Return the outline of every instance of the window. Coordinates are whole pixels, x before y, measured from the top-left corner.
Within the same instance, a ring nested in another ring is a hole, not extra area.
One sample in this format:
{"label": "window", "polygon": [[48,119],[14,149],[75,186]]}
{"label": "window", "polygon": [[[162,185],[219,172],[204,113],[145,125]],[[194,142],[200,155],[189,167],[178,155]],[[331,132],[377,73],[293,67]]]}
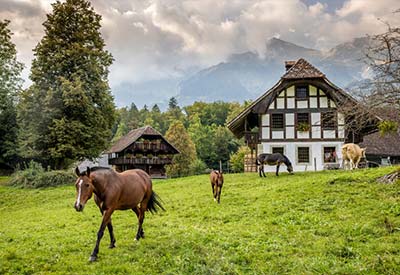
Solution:
{"label": "window", "polygon": [[296,98],[299,99],[304,99],[308,98],[309,92],[308,86],[296,86]]}
{"label": "window", "polygon": [[284,114],[272,114],[271,117],[271,125],[272,129],[283,129],[284,127]]}
{"label": "window", "polygon": [[311,123],[309,121],[309,113],[298,113],[297,116],[297,124],[307,124]]}
{"label": "window", "polygon": [[297,148],[298,152],[297,151],[298,159],[298,163],[308,163],[310,162],[309,151],[309,147],[299,147]]}
{"label": "window", "polygon": [[327,130],[335,130],[336,126],[336,116],[335,112],[323,112],[322,114],[321,112],[321,117],[322,129]]}
{"label": "window", "polygon": [[272,147],[272,153],[277,153],[284,154],[284,147]]}
{"label": "window", "polygon": [[336,153],[336,147],[325,147],[323,148],[324,152],[324,162],[327,163],[336,163],[337,156]]}

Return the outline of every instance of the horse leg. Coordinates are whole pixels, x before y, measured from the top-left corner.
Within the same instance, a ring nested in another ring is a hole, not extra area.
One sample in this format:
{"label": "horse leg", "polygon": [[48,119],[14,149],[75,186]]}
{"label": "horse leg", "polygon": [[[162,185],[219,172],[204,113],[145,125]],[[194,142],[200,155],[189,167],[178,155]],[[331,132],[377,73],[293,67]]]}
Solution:
{"label": "horse leg", "polygon": [[222,186],[223,185],[219,186],[218,191],[218,205],[220,202],[220,198],[222,190]]}
{"label": "horse leg", "polygon": [[[133,212],[135,212],[136,215],[139,221],[140,214],[139,213],[140,210],[136,207],[137,208],[132,208]],[[140,232],[140,237],[143,238],[145,237],[143,227]]]}
{"label": "horse leg", "polygon": [[[116,240],[113,233],[113,228],[111,218],[107,226],[109,232],[110,238],[110,243],[109,248],[115,248],[115,244]],[[101,207],[101,202],[98,198],[97,196],[94,198],[96,203],[99,208],[100,211],[103,217],[103,211]]]}
{"label": "horse leg", "polygon": [[279,163],[276,167],[276,176],[279,176],[279,169],[280,165]]}
{"label": "horse leg", "polygon": [[103,210],[103,217],[101,225],[99,230],[97,234],[97,239],[95,247],[89,259],[90,262],[96,261],[98,252],[99,252],[99,245],[102,238],[103,237],[105,228],[110,221],[112,213],[113,213],[113,209],[106,209],[108,210]]}
{"label": "horse leg", "polygon": [[214,199],[215,202],[215,190],[216,188],[215,183],[214,185],[211,181],[212,192]]}
{"label": "horse leg", "polygon": [[265,165],[261,164],[259,170],[260,168],[259,172],[260,170],[260,177],[262,177],[261,174],[261,172],[263,176],[266,177],[264,170],[264,166]]}

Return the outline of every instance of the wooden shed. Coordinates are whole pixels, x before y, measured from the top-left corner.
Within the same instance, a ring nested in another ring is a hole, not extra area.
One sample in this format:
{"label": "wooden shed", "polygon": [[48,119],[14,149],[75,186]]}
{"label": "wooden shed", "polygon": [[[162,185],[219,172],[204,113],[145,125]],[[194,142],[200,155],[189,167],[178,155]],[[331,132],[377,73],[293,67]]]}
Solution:
{"label": "wooden shed", "polygon": [[172,163],[172,157],[180,152],[164,138],[160,133],[150,126],[146,126],[131,131],[126,135],[117,140],[110,149],[106,152],[108,155],[108,163],[114,167],[118,171],[123,171],[136,168],[144,170],[153,178],[166,178],[165,165]]}

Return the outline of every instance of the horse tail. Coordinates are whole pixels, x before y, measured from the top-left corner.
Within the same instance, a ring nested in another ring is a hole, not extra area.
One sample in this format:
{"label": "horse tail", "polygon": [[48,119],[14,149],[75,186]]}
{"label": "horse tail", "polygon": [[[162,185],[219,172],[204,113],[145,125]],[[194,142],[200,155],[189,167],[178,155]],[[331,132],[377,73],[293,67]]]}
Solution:
{"label": "horse tail", "polygon": [[161,201],[162,201],[160,197],[153,191],[147,205],[147,210],[148,210],[153,214],[157,212],[159,208],[165,211],[165,208],[162,206]]}

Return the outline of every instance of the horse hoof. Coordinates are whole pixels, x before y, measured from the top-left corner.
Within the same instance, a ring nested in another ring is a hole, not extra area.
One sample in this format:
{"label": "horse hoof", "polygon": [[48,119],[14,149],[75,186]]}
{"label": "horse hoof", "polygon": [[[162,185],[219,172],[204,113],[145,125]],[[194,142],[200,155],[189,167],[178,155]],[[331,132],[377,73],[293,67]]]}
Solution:
{"label": "horse hoof", "polygon": [[97,256],[91,256],[90,255],[89,262],[95,262],[97,260]]}
{"label": "horse hoof", "polygon": [[111,249],[116,247],[115,244],[110,244],[109,247]]}

